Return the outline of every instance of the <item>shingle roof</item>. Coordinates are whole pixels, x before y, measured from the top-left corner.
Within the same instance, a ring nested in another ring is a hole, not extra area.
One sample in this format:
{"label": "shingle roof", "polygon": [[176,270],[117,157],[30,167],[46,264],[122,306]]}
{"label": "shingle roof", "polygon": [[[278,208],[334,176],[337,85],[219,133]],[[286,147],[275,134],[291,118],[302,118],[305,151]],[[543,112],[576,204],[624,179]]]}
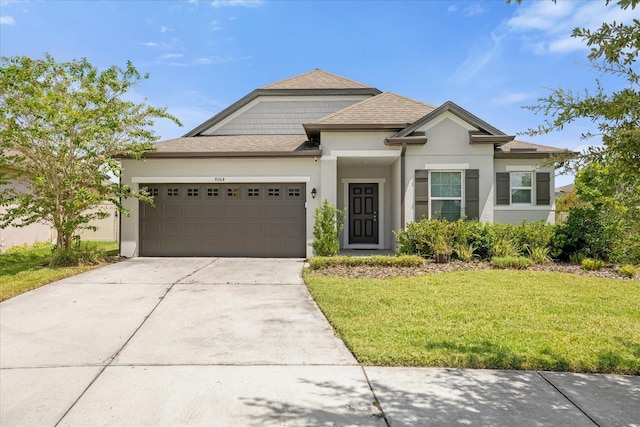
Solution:
{"label": "shingle roof", "polygon": [[310,124],[310,127],[330,127],[330,125],[378,125],[405,126],[410,123],[414,122],[435,109],[434,106],[417,101],[389,92],[388,91],[360,102],[318,120]]}
{"label": "shingle roof", "polygon": [[555,147],[548,146],[526,142],[522,141],[514,140],[498,147],[498,150],[506,153],[525,152],[552,153],[562,153],[567,152],[567,150]]}
{"label": "shingle roof", "polygon": [[357,89],[372,88],[372,87],[325,71],[320,69],[314,69],[314,70],[289,78],[261,87],[260,89],[337,89]]}
{"label": "shingle roof", "polygon": [[154,144],[156,150],[145,155],[145,157],[176,157],[183,156],[187,157],[207,154],[213,157],[217,156],[246,155],[312,155],[319,148],[307,142],[307,135],[230,135],[226,136],[210,136],[182,137]]}
{"label": "shingle roof", "polygon": [[526,142],[522,141],[514,140],[512,141],[496,147],[494,157],[499,158],[544,158],[550,155],[564,153],[571,154],[570,150]]}

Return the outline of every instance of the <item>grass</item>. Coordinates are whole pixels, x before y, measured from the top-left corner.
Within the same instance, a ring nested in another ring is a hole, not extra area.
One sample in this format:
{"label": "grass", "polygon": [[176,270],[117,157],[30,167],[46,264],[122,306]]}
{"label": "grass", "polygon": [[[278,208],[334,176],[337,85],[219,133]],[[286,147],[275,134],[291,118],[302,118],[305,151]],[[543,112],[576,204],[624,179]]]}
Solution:
{"label": "grass", "polygon": [[[96,268],[99,265],[89,265],[73,267],[49,267],[48,264],[51,258],[52,245],[16,252],[12,252],[0,254],[0,302],[20,294],[58,280]],[[105,256],[117,256],[118,242],[92,242],[105,252]]]}
{"label": "grass", "polygon": [[385,366],[426,366],[472,368],[541,370],[614,373],[640,375],[640,287],[638,282],[585,277],[561,273],[522,271],[495,271],[467,271],[388,279],[352,279],[306,274],[305,280],[314,298],[339,335],[362,364]]}

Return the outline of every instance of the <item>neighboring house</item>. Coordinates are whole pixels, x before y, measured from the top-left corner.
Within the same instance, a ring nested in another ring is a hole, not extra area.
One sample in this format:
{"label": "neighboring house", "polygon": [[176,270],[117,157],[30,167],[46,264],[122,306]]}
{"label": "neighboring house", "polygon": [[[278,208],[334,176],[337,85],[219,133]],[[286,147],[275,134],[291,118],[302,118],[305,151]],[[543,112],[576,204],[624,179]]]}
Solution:
{"label": "neighboring house", "polygon": [[[9,226],[4,228],[0,228],[0,252],[15,246],[25,245],[32,245],[38,242],[56,242],[56,231],[52,229],[50,225],[45,223],[35,223],[22,227]],[[119,223],[115,205],[109,202],[105,202],[100,206],[110,214],[108,218],[92,220],[90,224],[97,227],[96,231],[85,230],[79,233],[82,240],[98,240],[113,241],[118,240],[119,231],[118,227]],[[27,191],[27,183],[14,180],[7,185],[21,192]],[[6,207],[0,205],[0,214],[6,212]]]}
{"label": "neighboring house", "polygon": [[133,215],[122,218],[121,250],[124,256],[221,256],[312,257],[314,213],[324,198],[347,212],[340,246],[344,249],[393,249],[396,243],[393,232],[420,218],[443,218],[454,220],[463,217],[487,222],[554,221],[554,168],[540,165],[548,155],[565,150],[517,141],[450,101],[437,107],[387,92],[318,69],[259,88],[180,138],[156,143],[156,151],[147,153],[144,162],[124,158],[122,183],[147,188],[155,198],[155,208],[132,199],[123,201]]}
{"label": "neighboring house", "polygon": [[555,197],[559,197],[567,195],[574,192],[575,190],[575,185],[576,184],[572,183],[559,187],[555,188]]}

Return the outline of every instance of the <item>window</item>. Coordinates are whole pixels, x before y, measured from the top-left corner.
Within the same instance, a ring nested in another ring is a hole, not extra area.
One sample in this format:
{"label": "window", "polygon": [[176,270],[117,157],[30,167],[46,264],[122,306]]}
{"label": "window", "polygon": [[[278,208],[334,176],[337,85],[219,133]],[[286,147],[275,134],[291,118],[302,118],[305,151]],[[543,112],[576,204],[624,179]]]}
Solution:
{"label": "window", "polygon": [[199,189],[197,188],[188,188],[187,191],[187,197],[197,197],[199,194]]}
{"label": "window", "polygon": [[168,188],[167,191],[167,196],[171,197],[175,197],[179,196],[179,189],[177,188]]}
{"label": "window", "polygon": [[462,210],[462,171],[432,171],[430,174],[430,212],[430,218],[437,219],[445,219],[451,221],[455,221],[461,218]]}
{"label": "window", "polygon": [[532,198],[532,192],[533,172],[510,172],[510,186],[511,204],[531,204]]}
{"label": "window", "polygon": [[527,205],[548,206],[552,204],[552,194],[553,186],[552,177],[550,172],[516,171],[508,172],[496,172],[496,205]]}
{"label": "window", "polygon": [[217,188],[208,188],[207,191],[207,197],[218,197],[219,195],[219,189]]}
{"label": "window", "polygon": [[248,188],[247,193],[248,197],[259,197],[260,195],[260,189],[258,188]]}

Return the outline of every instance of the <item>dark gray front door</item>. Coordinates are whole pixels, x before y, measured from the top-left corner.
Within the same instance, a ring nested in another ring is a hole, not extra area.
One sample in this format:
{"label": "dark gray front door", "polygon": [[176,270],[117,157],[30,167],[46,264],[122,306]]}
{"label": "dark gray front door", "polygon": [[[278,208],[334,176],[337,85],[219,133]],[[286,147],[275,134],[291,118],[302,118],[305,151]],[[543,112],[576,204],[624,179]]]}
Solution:
{"label": "dark gray front door", "polygon": [[348,212],[349,224],[349,244],[378,244],[378,183],[351,183],[349,186],[349,208]]}
{"label": "dark gray front door", "polygon": [[140,184],[145,187],[153,194],[155,206],[140,203],[140,256],[221,256],[274,257],[304,257],[306,253],[306,230],[305,185],[301,183],[211,184],[195,183],[191,184]]}

